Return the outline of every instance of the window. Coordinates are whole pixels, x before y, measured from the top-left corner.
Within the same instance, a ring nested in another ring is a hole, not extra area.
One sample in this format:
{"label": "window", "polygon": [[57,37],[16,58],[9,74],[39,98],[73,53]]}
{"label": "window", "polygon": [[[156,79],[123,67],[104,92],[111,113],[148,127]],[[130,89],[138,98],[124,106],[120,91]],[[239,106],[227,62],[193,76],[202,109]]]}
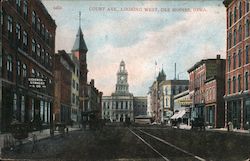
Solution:
{"label": "window", "polygon": [[247,18],[246,23],[246,37],[250,36],[249,35],[249,20]]}
{"label": "window", "polygon": [[13,100],[13,117],[17,119],[17,95],[18,94],[14,93]]}
{"label": "window", "polygon": [[231,88],[231,79],[229,77],[227,84],[228,82],[228,94],[230,94]]}
{"label": "window", "polygon": [[239,6],[239,18],[243,17],[242,16],[242,3],[240,1]]}
{"label": "window", "polygon": [[46,50],[42,49],[41,54],[42,63],[44,63],[45,55],[45,51]]}
{"label": "window", "polygon": [[33,10],[32,15],[32,25],[35,29],[36,25],[36,14]]}
{"label": "window", "polygon": [[236,38],[237,34],[236,36],[236,30],[234,30],[234,42],[233,42],[235,46],[236,44]]}
{"label": "window", "polygon": [[13,61],[11,56],[9,55],[7,58],[7,71],[12,72],[13,70]]}
{"label": "window", "polygon": [[13,20],[11,16],[8,16],[7,28],[9,35],[10,37],[10,35],[13,31]]}
{"label": "window", "polygon": [[72,103],[75,104],[75,94],[72,94]]}
{"label": "window", "polygon": [[73,80],[72,83],[74,90],[75,88],[75,80]]}
{"label": "window", "polygon": [[245,75],[245,90],[248,90],[248,72],[246,72]]}
{"label": "window", "polygon": [[36,75],[36,73],[34,69],[32,69],[31,72],[32,77],[35,77]]}
{"label": "window", "polygon": [[21,74],[21,63],[18,59],[17,64],[17,75],[20,76]]}
{"label": "window", "polygon": [[239,50],[238,55],[238,67],[242,66],[241,65],[241,50]]}
{"label": "window", "polygon": [[233,34],[229,33],[228,46],[229,50],[231,48],[232,42],[232,35]]}
{"label": "window", "polygon": [[230,71],[231,61],[231,57],[232,56],[228,55],[228,73]]}
{"label": "window", "polygon": [[20,8],[21,4],[20,0],[16,0],[16,6],[18,11],[20,11]]}
{"label": "window", "polygon": [[249,2],[250,4],[249,0],[246,0],[246,12],[249,12]]}
{"label": "window", "polygon": [[236,54],[234,52],[233,57],[233,66],[235,70],[236,67]]}
{"label": "window", "polygon": [[16,37],[19,41],[21,38],[21,29],[20,24],[17,23],[16,26]]}
{"label": "window", "polygon": [[23,64],[23,77],[27,77],[27,68],[26,64]]}
{"label": "window", "polygon": [[241,41],[242,39],[242,28],[240,24],[238,31],[238,41]]}
{"label": "window", "polygon": [[46,28],[45,35],[45,41],[48,43],[49,34],[47,29]]}
{"label": "window", "polygon": [[32,40],[32,52],[35,53],[36,51],[36,42],[33,38]]}
{"label": "window", "polygon": [[39,59],[41,56],[41,49],[40,44],[37,44],[37,55]]}
{"label": "window", "polygon": [[242,91],[241,90],[241,75],[238,75],[238,92]]}
{"label": "window", "polygon": [[249,46],[247,44],[246,49],[246,64],[250,63],[249,62]]}
{"label": "window", "polygon": [[44,24],[42,24],[41,31],[42,36],[44,37],[45,33],[45,28]]}
{"label": "window", "polygon": [[77,92],[79,89],[79,85],[80,84],[76,83],[76,88]]}
{"label": "window", "polygon": [[39,17],[37,20],[37,29],[39,33],[41,30],[41,22]]}
{"label": "window", "polygon": [[48,59],[49,55],[46,51],[45,59],[45,63],[48,64]]}
{"label": "window", "polygon": [[233,93],[237,92],[236,91],[236,77],[234,75],[233,80]]}
{"label": "window", "polygon": [[23,31],[23,45],[26,46],[28,45],[28,35],[26,31]]}
{"label": "window", "polygon": [[229,25],[232,26],[232,12],[230,10],[229,17]]}
{"label": "window", "polygon": [[28,4],[27,0],[24,0],[23,3],[23,10],[24,18],[27,19],[28,15],[28,6],[27,2]]}
{"label": "window", "polygon": [[237,9],[235,5],[234,12],[234,22],[236,22],[237,14]]}

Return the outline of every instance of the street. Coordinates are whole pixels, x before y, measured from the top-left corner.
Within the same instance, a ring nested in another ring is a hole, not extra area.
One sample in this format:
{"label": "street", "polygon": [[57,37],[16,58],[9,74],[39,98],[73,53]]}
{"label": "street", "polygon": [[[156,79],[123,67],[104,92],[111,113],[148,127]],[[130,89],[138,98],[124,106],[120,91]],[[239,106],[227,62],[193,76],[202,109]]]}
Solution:
{"label": "street", "polygon": [[43,139],[37,142],[35,146],[30,143],[25,144],[5,152],[2,156],[3,159],[14,159],[18,160],[22,159],[35,160],[40,159],[45,160],[128,160],[169,160],[173,161],[198,160],[229,160],[245,160],[250,158],[250,153],[249,149],[250,145],[250,136],[248,135],[220,132],[183,130],[179,129],[173,129],[169,127],[152,126],[138,127],[115,127],[107,126],[103,128],[105,129],[92,131],[91,130],[73,131],[65,136],[56,136],[52,138]]}

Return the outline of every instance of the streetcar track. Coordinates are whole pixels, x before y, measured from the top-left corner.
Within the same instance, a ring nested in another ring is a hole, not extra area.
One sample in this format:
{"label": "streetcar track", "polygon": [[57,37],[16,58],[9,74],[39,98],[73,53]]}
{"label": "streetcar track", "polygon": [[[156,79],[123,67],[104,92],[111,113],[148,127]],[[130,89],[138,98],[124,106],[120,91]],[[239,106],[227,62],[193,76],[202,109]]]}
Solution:
{"label": "streetcar track", "polygon": [[141,137],[129,128],[128,128],[130,132],[140,139],[141,141],[154,151],[159,155],[166,161],[170,161],[168,158],[163,155],[158,151],[151,145],[147,142]]}
{"label": "streetcar track", "polygon": [[[158,141],[164,144],[165,145],[166,145],[173,148],[178,151],[184,153],[186,155],[191,156],[200,161],[205,161],[205,159],[193,154],[170,143],[160,138],[146,132],[140,129],[137,129],[137,130],[153,139]],[[145,144],[148,146],[158,154],[162,157],[163,155],[166,159],[170,160],[154,148],[150,143],[146,142],[146,140],[142,138],[139,134],[137,134],[132,130],[129,128],[128,128],[130,131],[131,132],[136,136]]]}
{"label": "streetcar track", "polygon": [[139,131],[140,131],[145,134],[163,143],[176,149],[182,152],[195,158],[201,161],[206,161],[206,160],[200,157],[189,152],[174,145],[160,138],[148,133],[144,131],[139,129]]}

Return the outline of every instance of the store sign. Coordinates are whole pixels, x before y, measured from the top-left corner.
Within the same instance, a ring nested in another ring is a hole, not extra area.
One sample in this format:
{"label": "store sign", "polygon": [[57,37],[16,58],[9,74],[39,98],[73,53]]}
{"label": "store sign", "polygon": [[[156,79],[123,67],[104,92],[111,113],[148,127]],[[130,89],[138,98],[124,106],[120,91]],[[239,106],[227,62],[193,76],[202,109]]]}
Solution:
{"label": "store sign", "polygon": [[29,86],[31,88],[46,88],[46,81],[42,78],[28,78]]}
{"label": "store sign", "polygon": [[180,100],[177,102],[181,105],[191,105],[192,104],[192,100],[188,99],[184,100]]}

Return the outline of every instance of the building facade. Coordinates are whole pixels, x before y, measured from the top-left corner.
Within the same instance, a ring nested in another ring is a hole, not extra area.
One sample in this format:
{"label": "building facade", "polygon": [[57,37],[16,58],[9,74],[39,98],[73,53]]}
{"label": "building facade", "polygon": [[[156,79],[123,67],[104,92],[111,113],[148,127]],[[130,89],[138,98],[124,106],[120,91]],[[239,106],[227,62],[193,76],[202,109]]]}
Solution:
{"label": "building facade", "polygon": [[224,0],[225,7],[227,8],[227,43],[226,66],[226,77],[225,106],[225,127],[228,122],[232,122],[234,127],[242,129],[247,129],[247,125],[250,121],[250,110],[249,79],[250,64],[249,61],[250,28],[249,24],[250,20],[249,18],[250,14],[249,9],[250,5],[248,1],[240,0],[234,0],[236,1],[228,0]]}
{"label": "building facade", "polygon": [[174,108],[174,95],[175,95],[184,91],[188,89],[188,80],[166,80],[166,76],[164,71],[163,70],[159,72],[156,82],[155,80],[154,82],[150,88],[148,99],[149,98],[150,105],[149,103],[148,105],[148,109],[150,106],[151,113],[153,114],[151,114],[154,120],[155,121],[159,123],[170,123],[170,118],[173,114]]}
{"label": "building facade", "polygon": [[110,120],[112,122],[125,122],[126,118],[131,120],[132,122],[134,119],[134,100],[133,93],[132,95],[129,91],[128,77],[128,73],[125,67],[125,62],[121,61],[118,72],[117,73],[117,79],[116,88],[115,92],[110,95],[112,96],[104,96],[102,99],[102,118]]}
{"label": "building facade", "polygon": [[133,102],[134,100],[134,117],[137,116],[143,115],[147,115],[147,98],[146,96],[142,96],[138,97],[140,96],[135,96]]}
{"label": "building facade", "polygon": [[72,81],[72,74],[74,70],[74,64],[68,54],[63,50],[59,51],[58,50],[58,54],[55,54],[55,68],[54,72],[55,80],[55,95],[54,93],[55,98],[53,111],[54,117],[54,122],[61,122],[69,124],[71,121],[71,105]]}
{"label": "building facade", "polygon": [[[17,1],[1,1],[0,5],[1,11],[1,28],[0,39],[1,43],[0,58],[1,77],[0,86],[0,131],[7,131],[10,124],[13,120],[17,120],[20,122],[30,122],[35,119],[41,119],[43,123],[49,124],[52,119],[53,93],[53,85],[54,81],[53,72],[53,65],[55,49],[55,36],[56,26],[55,22],[49,14],[41,1],[35,0],[36,1],[21,0]],[[30,78],[37,78],[46,85],[41,88],[39,87],[30,86]]]}
{"label": "building facade", "polygon": [[72,72],[72,76],[71,91],[71,119],[74,123],[78,123],[80,120],[81,116],[81,112],[79,106],[80,106],[79,95],[79,76],[80,74],[79,61],[76,56],[71,53],[69,55],[71,59],[74,64],[74,68]]}
{"label": "building facade", "polygon": [[190,97],[192,101],[192,117],[191,119],[199,117],[200,118],[204,118],[205,122],[214,127],[224,127],[224,104],[223,99],[225,86],[224,81],[225,83],[225,60],[220,58],[218,54],[216,59],[205,59],[198,62],[188,70],[190,81],[189,85]]}

